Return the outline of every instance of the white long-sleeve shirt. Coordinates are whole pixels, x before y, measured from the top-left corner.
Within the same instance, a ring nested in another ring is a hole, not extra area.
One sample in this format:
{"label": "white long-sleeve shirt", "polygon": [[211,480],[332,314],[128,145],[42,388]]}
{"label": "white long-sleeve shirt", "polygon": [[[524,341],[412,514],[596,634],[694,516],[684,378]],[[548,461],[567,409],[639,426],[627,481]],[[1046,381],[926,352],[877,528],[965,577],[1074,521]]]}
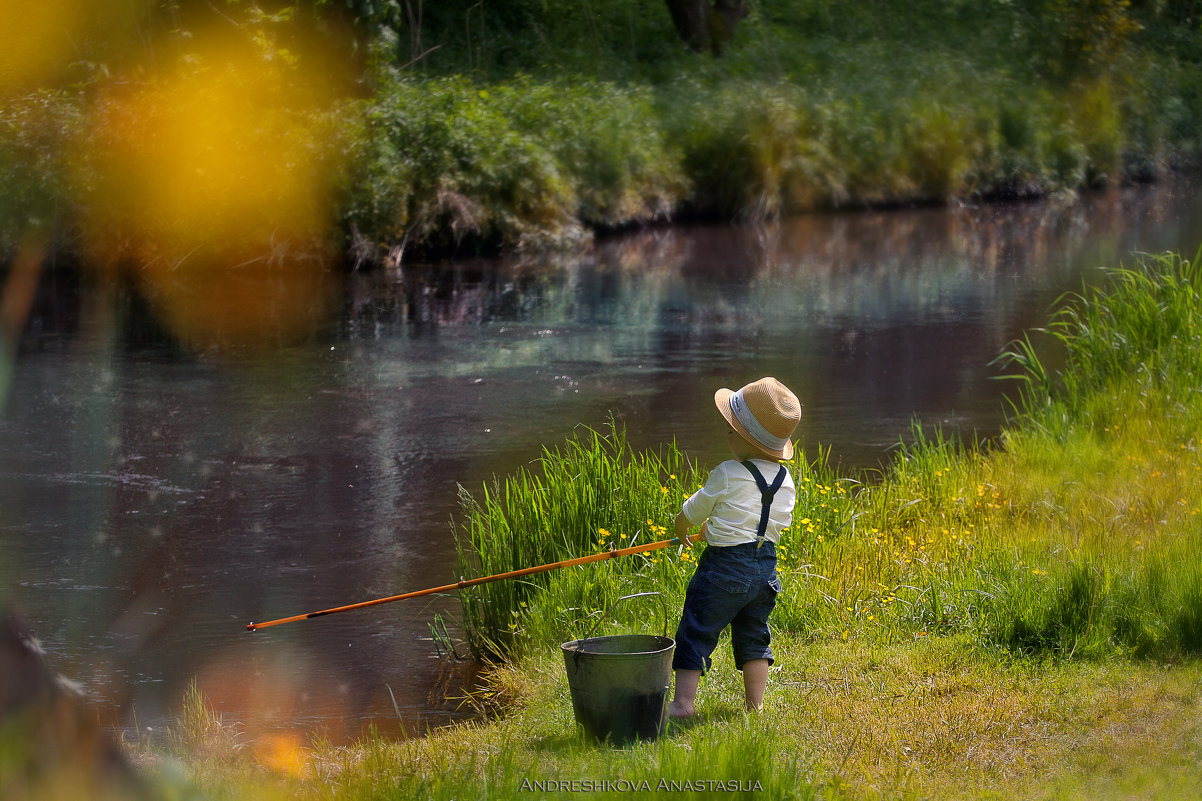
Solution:
{"label": "white long-sleeve shirt", "polygon": [[[704,486],[687,499],[683,505],[682,512],[692,525],[700,525],[708,520],[706,541],[712,546],[729,546],[755,542],[762,509],[761,493],[751,472],[738,461],[728,460],[716,466],[710,474]],[[791,475],[786,471],[785,479],[774,497],[765,534],[766,538],[774,543],[779,541],[781,531],[790,525],[796,498],[796,491]],[[761,459],[752,459],[768,484],[772,485],[780,466],[778,462]]]}

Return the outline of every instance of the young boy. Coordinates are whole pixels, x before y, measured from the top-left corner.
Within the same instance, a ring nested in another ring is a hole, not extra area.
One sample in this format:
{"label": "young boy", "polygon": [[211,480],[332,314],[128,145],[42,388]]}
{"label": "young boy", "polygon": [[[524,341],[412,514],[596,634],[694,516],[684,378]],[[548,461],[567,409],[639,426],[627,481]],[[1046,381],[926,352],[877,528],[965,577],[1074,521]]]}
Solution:
{"label": "young boy", "polygon": [[687,499],[675,520],[675,536],[686,542],[690,526],[701,525],[707,546],[688,586],[674,653],[675,693],[667,713],[674,718],[694,716],[694,700],[702,673],[711,666],[710,658],[721,632],[730,625],[736,667],[743,672],[746,709],[757,712],[762,706],[769,667],[773,661],[767,621],[781,587],[776,571],[775,545],[782,530],[790,525],[796,492],[791,476],[780,461],[792,459],[794,448],[790,439],[800,420],[800,404],[794,394],[774,378],[765,377],[734,392],[722,388],[715,393],[715,404],[729,425],[727,442],[735,459],[721,462],[711,473],[704,487]]}

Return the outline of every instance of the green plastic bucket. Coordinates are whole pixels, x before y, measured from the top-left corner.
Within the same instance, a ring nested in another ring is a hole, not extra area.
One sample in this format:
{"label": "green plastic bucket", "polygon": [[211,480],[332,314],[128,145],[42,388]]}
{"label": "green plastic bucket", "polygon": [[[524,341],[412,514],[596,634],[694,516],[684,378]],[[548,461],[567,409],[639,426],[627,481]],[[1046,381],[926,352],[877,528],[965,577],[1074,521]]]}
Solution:
{"label": "green plastic bucket", "polygon": [[[636,634],[593,637],[565,642],[562,646],[575,719],[588,735],[599,740],[620,744],[656,738],[663,733],[675,641],[667,636]],[[630,598],[655,595],[660,593],[640,593],[620,598],[614,606]],[[665,635],[667,624],[667,615],[665,606]]]}

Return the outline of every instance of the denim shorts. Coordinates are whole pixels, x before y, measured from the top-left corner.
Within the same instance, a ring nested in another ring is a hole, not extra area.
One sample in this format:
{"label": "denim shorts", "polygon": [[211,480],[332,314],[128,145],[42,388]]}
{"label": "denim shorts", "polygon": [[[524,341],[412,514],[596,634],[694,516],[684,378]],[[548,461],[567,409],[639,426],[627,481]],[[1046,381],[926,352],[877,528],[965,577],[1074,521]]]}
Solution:
{"label": "denim shorts", "polygon": [[766,540],[760,549],[753,543],[724,547],[710,546],[703,552],[697,569],[688,586],[681,620],[676,633],[676,647],[673,659],[673,669],[708,671],[711,665],[711,657],[721,633],[729,624],[736,667],[741,670],[746,661],[765,659],[772,663],[771,636],[767,621],[782,588],[776,570],[775,546]]}

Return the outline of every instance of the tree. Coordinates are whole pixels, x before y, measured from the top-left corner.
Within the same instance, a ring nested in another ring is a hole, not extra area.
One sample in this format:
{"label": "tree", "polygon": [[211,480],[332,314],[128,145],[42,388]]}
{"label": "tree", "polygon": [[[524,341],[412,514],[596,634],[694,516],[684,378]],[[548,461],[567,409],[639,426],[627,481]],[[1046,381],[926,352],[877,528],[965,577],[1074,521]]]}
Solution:
{"label": "tree", "polygon": [[735,26],[749,13],[745,0],[666,0],[675,27],[680,38],[695,52],[710,51],[715,57],[720,56],[724,46],[731,39]]}

